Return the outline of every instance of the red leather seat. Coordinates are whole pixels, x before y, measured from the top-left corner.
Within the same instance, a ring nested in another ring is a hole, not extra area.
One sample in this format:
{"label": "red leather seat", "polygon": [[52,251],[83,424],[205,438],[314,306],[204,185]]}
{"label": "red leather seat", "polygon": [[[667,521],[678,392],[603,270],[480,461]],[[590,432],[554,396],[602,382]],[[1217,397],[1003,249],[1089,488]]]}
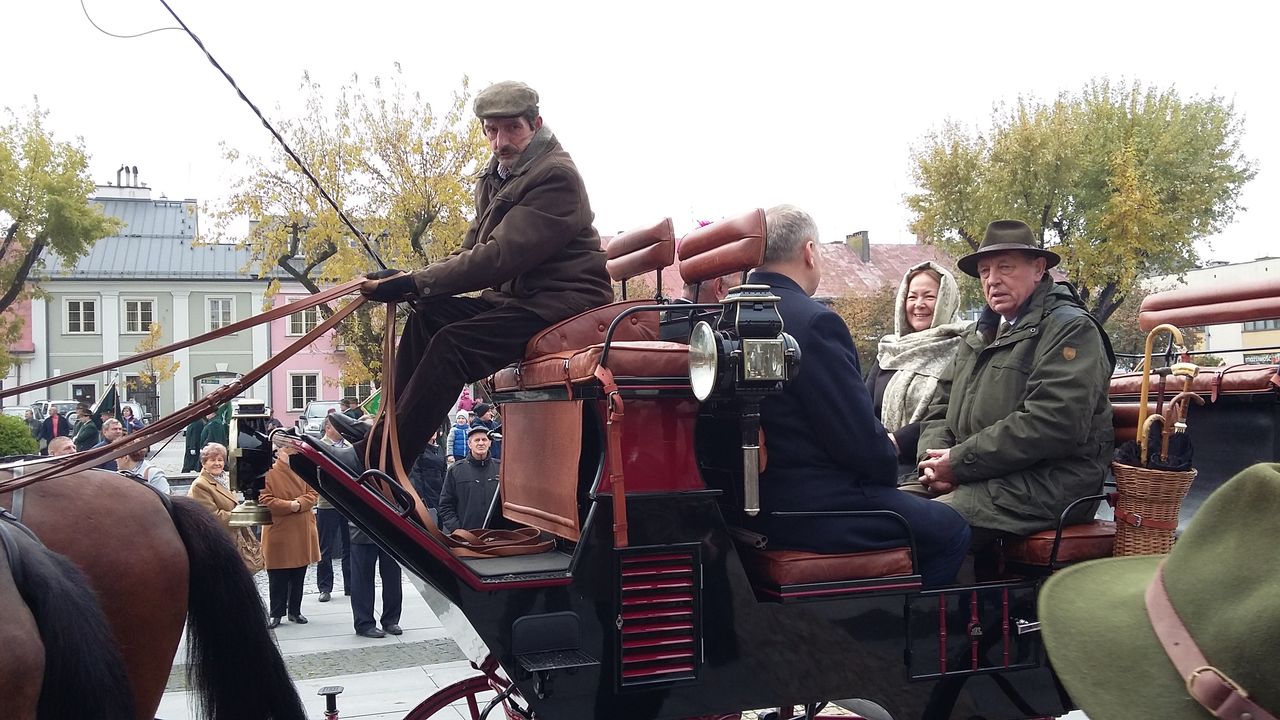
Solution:
{"label": "red leather seat", "polygon": [[[600,366],[604,348],[603,344],[596,344],[577,350],[569,350],[543,355],[501,370],[491,378],[493,390],[499,392],[544,388],[594,382],[596,369]],[[615,378],[636,377],[686,377],[688,373],[688,346],[680,343],[657,341],[612,342],[608,357],[608,366]]]}
{"label": "red leather seat", "polygon": [[792,550],[763,550],[739,545],[739,552],[745,568],[755,582],[781,586],[913,575],[912,561],[909,547],[851,553],[823,554]]}
{"label": "red leather seat", "polygon": [[[1057,558],[1059,565],[1112,556],[1116,530],[1114,521],[1095,520],[1090,522],[1064,527]],[[1003,544],[1003,554],[1006,561],[1020,564],[1049,567],[1055,535],[1055,530],[1048,530],[1024,537],[1004,539]]]}

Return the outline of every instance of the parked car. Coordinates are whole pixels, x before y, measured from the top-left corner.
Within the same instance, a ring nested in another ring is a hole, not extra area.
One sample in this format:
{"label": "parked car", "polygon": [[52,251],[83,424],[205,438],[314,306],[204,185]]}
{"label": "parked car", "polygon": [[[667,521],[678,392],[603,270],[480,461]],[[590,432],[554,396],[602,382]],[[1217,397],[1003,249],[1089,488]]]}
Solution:
{"label": "parked car", "polygon": [[42,420],[48,416],[50,406],[56,406],[59,413],[65,417],[70,418],[79,404],[79,402],[74,400],[36,400],[31,406],[34,414],[37,419]]}
{"label": "parked car", "polygon": [[31,408],[27,406],[5,406],[2,410],[3,414],[21,419],[25,419],[26,414]]}
{"label": "parked car", "polygon": [[295,426],[299,435],[304,433],[316,436],[322,435],[324,419],[329,412],[339,411],[341,404],[337,401],[311,401],[307,405],[303,413],[297,420]]}

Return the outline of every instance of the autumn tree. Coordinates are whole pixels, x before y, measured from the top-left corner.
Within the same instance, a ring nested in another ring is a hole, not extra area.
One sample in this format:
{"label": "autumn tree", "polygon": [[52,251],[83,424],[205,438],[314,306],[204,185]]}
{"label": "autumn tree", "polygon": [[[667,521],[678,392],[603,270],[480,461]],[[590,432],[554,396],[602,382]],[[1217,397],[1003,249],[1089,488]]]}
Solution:
{"label": "autumn tree", "polygon": [[[442,115],[415,93],[405,93],[397,75],[363,84],[356,79],[341,88],[332,102],[318,84],[303,76],[308,95],[303,116],[279,122],[278,129],[330,195],[371,242],[389,267],[417,268],[444,257],[461,245],[472,211],[472,180],[488,150],[479,123],[469,118],[470,92],[466,77]],[[295,281],[311,293],[378,268],[363,247],[292,160],[278,147],[267,157],[245,156],[228,147],[224,155],[243,172],[225,206],[213,212],[217,236],[226,237],[230,223],[247,216],[256,220],[243,244],[251,250],[253,265],[275,273],[268,294],[278,291],[281,278]],[[342,382],[348,385],[380,377],[383,315],[372,308],[359,310],[337,330],[347,353]]]}
{"label": "autumn tree", "polygon": [[849,329],[857,348],[864,374],[877,354],[879,341],[883,336],[893,332],[897,289],[896,286],[887,285],[868,295],[847,294],[836,299],[833,308],[845,322]]}
{"label": "autumn tree", "polygon": [[[135,382],[131,381],[129,388],[130,397],[144,396],[152,400],[157,397],[157,390],[160,384],[171,380],[176,374],[181,364],[172,354],[165,354],[143,361],[140,368]],[[162,324],[152,322],[148,334],[137,343],[134,353],[140,354],[154,350],[164,345]],[[150,405],[149,410],[153,413],[158,413],[160,408]]]}
{"label": "autumn tree", "polygon": [[119,222],[106,216],[88,200],[95,187],[88,174],[86,153],[79,144],[58,141],[42,126],[47,113],[36,107],[21,119],[8,109],[9,122],[0,128],[0,376],[6,374],[12,360],[7,350],[20,334],[23,320],[14,313],[6,312],[12,305],[39,292],[39,260],[48,252],[57,256],[65,266],[73,264],[98,240],[109,235],[119,227]]}
{"label": "autumn tree", "polygon": [[1063,93],[1048,103],[1027,97],[995,108],[990,129],[971,131],[950,121],[912,150],[913,175],[918,191],[905,197],[913,216],[912,228],[956,257],[977,249],[986,223],[997,218],[1021,218],[1033,228],[1039,245],[1063,256],[1063,267],[1099,320],[1106,321],[1143,277],[1184,272],[1197,263],[1196,242],[1222,230],[1241,208],[1238,200],[1244,184],[1255,176],[1254,165],[1239,152],[1243,125],[1232,104],[1217,96],[1182,99],[1175,90],[1094,80],[1078,94]]}

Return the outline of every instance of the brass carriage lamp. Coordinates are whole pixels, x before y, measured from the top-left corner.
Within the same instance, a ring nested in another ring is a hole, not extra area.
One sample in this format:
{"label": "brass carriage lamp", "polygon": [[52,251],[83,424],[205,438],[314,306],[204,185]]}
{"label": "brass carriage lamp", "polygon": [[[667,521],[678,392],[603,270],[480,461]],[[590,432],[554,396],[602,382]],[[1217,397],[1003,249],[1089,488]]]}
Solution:
{"label": "brass carriage lamp", "polygon": [[744,511],[749,515],[759,514],[759,405],[764,396],[781,391],[787,381],[797,373],[800,360],[800,349],[794,338],[783,332],[783,321],[776,305],[780,300],[767,285],[743,285],[732,288],[722,302],[723,309],[714,329],[707,321],[698,322],[692,330],[689,343],[690,381],[694,395],[701,403],[713,397],[723,397],[734,403],[739,410],[744,472]]}
{"label": "brass carriage lamp", "polygon": [[230,489],[244,493],[244,499],[232,510],[229,525],[233,527],[248,527],[272,524],[271,512],[257,502],[265,483],[265,474],[272,464],[272,446],[268,438],[269,415],[266,410],[264,401],[244,399],[234,406],[229,429],[229,459]]}

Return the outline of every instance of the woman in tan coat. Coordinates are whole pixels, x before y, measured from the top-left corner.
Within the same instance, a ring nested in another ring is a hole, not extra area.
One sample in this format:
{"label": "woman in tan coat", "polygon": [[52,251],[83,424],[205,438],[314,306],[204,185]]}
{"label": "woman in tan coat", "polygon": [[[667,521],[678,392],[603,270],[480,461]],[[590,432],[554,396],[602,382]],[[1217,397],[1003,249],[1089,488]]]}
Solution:
{"label": "woman in tan coat", "polygon": [[312,510],[317,501],[318,493],[285,466],[273,467],[267,474],[264,488],[258,501],[272,513],[272,524],[262,527],[262,543],[269,584],[269,628],[278,627],[287,610],[290,622],[303,624],[308,622],[300,610],[306,567],[320,560],[320,554],[316,518]]}
{"label": "woman in tan coat", "polygon": [[237,504],[234,494],[227,488],[223,479],[227,456],[226,446],[216,443],[208,443],[199,452],[201,470],[189,488],[188,496],[207,508],[217,517],[229,534],[234,538],[235,530],[229,526],[231,512]]}

